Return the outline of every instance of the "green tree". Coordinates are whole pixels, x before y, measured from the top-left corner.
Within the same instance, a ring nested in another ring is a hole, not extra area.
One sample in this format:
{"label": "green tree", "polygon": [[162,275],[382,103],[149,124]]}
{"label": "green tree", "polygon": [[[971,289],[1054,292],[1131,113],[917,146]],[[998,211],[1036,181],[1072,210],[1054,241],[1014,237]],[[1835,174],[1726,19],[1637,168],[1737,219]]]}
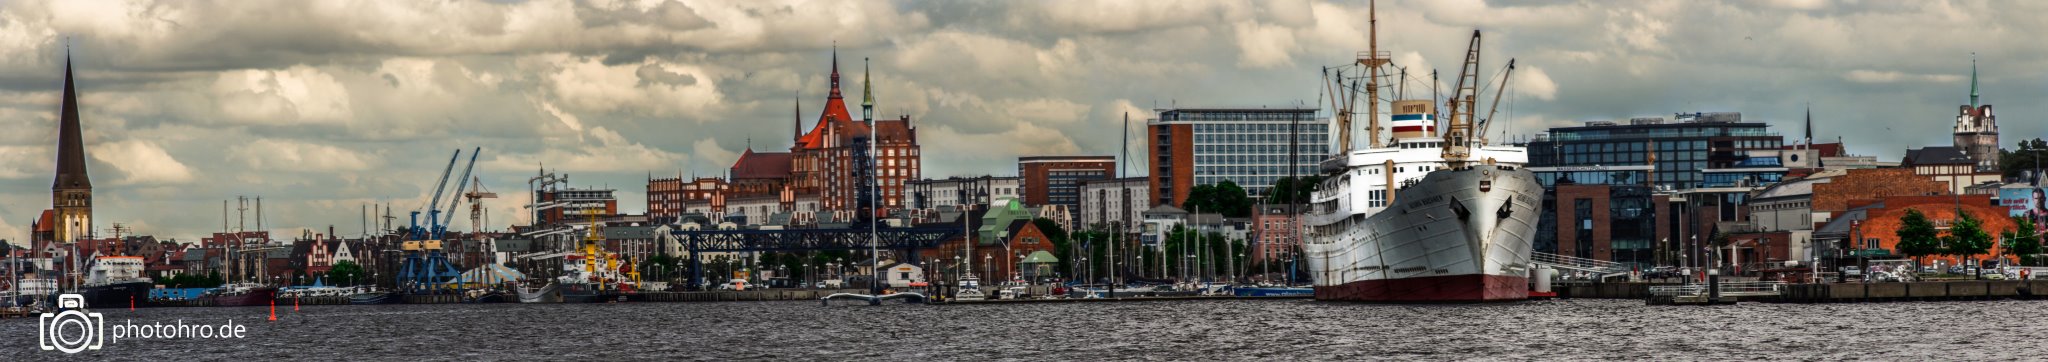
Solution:
{"label": "green tree", "polygon": [[1251,214],[1252,200],[1243,188],[1231,181],[1225,180],[1213,185],[1198,185],[1190,189],[1189,197],[1183,201],[1182,208],[1192,212],[1198,209],[1202,212],[1221,214],[1227,217],[1247,217]]}
{"label": "green tree", "polygon": [[1906,214],[1900,217],[1900,227],[1894,234],[1899,238],[1896,247],[1899,254],[1909,256],[1915,260],[1916,265],[1920,265],[1921,257],[1942,253],[1943,249],[1940,244],[1941,240],[1933,224],[1918,210],[1908,209]]}
{"label": "green tree", "polygon": [[1320,176],[1306,176],[1301,178],[1289,177],[1284,177],[1276,181],[1274,185],[1265,195],[1264,202],[1270,204],[1308,203],[1312,192],[1324,178]]}
{"label": "green tree", "polygon": [[1074,252],[1072,242],[1068,238],[1068,232],[1058,222],[1048,218],[1035,218],[1033,223],[1040,231],[1046,235],[1048,240],[1053,246],[1053,254],[1058,260],[1054,267],[1054,272],[1062,275],[1070,274]]}
{"label": "green tree", "polygon": [[1959,216],[1950,226],[1949,234],[1945,239],[1947,245],[1945,252],[1950,255],[1960,256],[1967,260],[1986,253],[1993,247],[1994,241],[1989,233],[1982,228],[1981,220],[1975,218],[1968,213],[1958,210]]}
{"label": "green tree", "polygon": [[2037,234],[2035,224],[2028,218],[2016,218],[2015,229],[2003,232],[2003,245],[2005,252],[2017,255],[2020,265],[2035,266],[2040,264],[2039,256],[2042,252],[2041,235]]}
{"label": "green tree", "polygon": [[2017,143],[2018,149],[2012,150],[2000,149],[2000,166],[2004,177],[2018,177],[2023,172],[2033,170],[2037,167],[2048,168],[2048,162],[2041,162],[2043,158],[2048,158],[2048,141],[2038,138],[2030,140],[2023,140]]}

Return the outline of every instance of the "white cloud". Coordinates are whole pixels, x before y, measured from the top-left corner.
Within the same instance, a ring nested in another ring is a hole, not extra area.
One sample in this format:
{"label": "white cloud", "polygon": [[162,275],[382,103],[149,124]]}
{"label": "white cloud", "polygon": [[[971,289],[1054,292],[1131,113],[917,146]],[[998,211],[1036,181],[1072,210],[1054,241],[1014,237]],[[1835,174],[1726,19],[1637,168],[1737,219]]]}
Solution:
{"label": "white cloud", "polygon": [[250,169],[257,172],[276,171],[319,172],[324,173],[362,171],[370,170],[372,156],[333,146],[298,142],[285,140],[261,139],[249,143],[234,145],[230,153],[231,157],[248,163]]}
{"label": "white cloud", "polygon": [[1910,74],[1897,71],[1886,71],[1862,69],[1845,72],[1842,77],[1851,82],[1881,84],[1888,83],[1911,82],[1949,83],[1966,80],[1966,76],[1941,74]]}
{"label": "white cloud", "polygon": [[194,178],[194,171],[190,168],[170,155],[163,147],[152,142],[140,140],[128,140],[112,143],[104,143],[91,147],[88,154],[103,165],[110,165],[124,176],[116,183],[121,184],[177,184],[191,182]]}
{"label": "white cloud", "polygon": [[[735,152],[727,150],[722,146],[720,146],[717,139],[710,138],[706,138],[693,143],[692,149],[696,154],[695,156],[699,159],[710,165],[731,165],[738,159],[739,154]],[[764,151],[773,152],[773,150],[762,150]]]}

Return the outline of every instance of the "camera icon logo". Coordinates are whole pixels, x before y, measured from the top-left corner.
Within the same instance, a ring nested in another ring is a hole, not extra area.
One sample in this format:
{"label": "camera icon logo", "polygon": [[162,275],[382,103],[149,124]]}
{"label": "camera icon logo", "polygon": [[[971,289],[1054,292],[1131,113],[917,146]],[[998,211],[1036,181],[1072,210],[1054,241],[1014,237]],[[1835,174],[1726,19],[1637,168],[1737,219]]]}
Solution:
{"label": "camera icon logo", "polygon": [[57,350],[68,354],[72,354],[87,350],[100,350],[103,346],[106,333],[104,320],[101,313],[89,313],[82,311],[85,305],[83,296],[76,294],[63,294],[58,297],[59,313],[42,313],[39,318],[39,347],[43,350]]}

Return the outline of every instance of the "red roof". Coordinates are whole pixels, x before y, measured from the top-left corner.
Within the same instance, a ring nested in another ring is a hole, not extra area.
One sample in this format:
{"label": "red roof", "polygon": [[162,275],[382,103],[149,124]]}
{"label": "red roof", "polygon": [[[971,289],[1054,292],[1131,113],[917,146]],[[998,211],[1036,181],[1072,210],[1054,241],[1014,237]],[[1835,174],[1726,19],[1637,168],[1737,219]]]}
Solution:
{"label": "red roof", "polygon": [[760,179],[787,178],[792,171],[793,159],[792,154],[784,152],[775,153],[755,152],[748,148],[739,158],[731,168],[732,178],[737,179]]}
{"label": "red roof", "polygon": [[1783,149],[1790,150],[1805,148],[1810,148],[1819,151],[1820,157],[1840,157],[1845,155],[1845,149],[1842,143],[1839,142],[1835,143],[1816,143],[1809,146],[1795,145],[1788,145],[1782,146]]}
{"label": "red roof", "polygon": [[45,209],[42,213],[37,223],[35,232],[53,232],[55,223],[53,209]]}

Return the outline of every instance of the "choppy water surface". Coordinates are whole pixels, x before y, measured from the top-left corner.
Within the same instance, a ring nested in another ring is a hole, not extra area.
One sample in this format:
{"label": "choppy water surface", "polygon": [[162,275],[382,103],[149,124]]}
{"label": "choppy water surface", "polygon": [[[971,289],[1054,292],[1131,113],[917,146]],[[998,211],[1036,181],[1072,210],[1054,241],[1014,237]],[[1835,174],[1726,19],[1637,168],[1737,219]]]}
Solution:
{"label": "choppy water surface", "polygon": [[[1417,359],[1898,360],[2028,360],[2048,358],[2048,321],[2041,301],[1788,305],[1754,303],[1711,307],[1652,307],[1637,301],[1579,300],[1470,305],[1377,305],[1299,301],[1201,301],[958,306],[901,305],[820,307],[816,302],[662,303],[585,305],[420,305],[279,307],[280,322],[265,322],[266,308],[176,308],[101,311],[109,322],[248,323],[250,336],[241,340],[122,340],[68,359],[184,360],[271,359],[318,360],[407,359],[503,360],[552,359],[838,360],[888,358],[910,360],[1255,360]],[[60,358],[61,354],[36,348],[36,319],[0,320],[0,354],[7,360]]]}

